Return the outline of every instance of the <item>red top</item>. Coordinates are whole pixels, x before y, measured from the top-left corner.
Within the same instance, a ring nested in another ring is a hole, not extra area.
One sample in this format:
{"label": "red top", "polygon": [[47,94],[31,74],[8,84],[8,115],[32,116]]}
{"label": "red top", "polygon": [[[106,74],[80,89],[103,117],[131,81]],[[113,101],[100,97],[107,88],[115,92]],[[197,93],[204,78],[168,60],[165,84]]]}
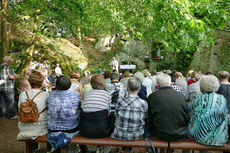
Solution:
{"label": "red top", "polygon": [[191,79],[187,81],[188,86],[191,84],[195,83],[195,81]]}

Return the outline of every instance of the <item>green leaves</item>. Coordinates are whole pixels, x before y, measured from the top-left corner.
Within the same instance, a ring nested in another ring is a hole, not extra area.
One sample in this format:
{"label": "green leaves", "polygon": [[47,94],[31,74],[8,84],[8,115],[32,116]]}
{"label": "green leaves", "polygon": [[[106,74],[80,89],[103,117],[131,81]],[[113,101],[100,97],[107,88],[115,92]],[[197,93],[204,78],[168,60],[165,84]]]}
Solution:
{"label": "green leaves", "polygon": [[[140,40],[150,40],[164,44],[164,49],[169,52],[177,52],[194,50],[194,46],[200,46],[201,43],[205,46],[209,45],[213,45],[213,36],[215,28],[223,28],[226,22],[230,20],[226,10],[230,5],[226,5],[223,0],[134,0],[136,1],[130,0],[22,0],[17,3],[11,3],[9,13],[16,18],[23,16],[29,16],[28,20],[22,20],[28,27],[33,22],[32,18],[35,14],[39,16],[39,32],[54,37],[63,37],[76,36],[78,23],[80,23],[81,29],[81,33],[84,35],[100,35],[113,34],[117,33],[121,35],[128,35],[133,38],[136,38]],[[40,13],[36,13],[36,9],[40,9]]]}

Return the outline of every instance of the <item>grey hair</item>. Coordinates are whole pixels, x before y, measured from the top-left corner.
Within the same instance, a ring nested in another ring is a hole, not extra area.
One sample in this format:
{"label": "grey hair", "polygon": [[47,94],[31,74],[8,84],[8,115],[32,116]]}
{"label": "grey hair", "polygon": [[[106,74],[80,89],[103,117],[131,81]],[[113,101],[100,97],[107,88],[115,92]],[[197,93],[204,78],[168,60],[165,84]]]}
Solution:
{"label": "grey hair", "polygon": [[171,83],[171,78],[168,74],[162,73],[160,74],[158,74],[156,78],[156,82],[161,86],[159,87],[167,85],[169,86]]}
{"label": "grey hair", "polygon": [[134,75],[134,77],[139,78],[141,82],[142,82],[144,78],[144,74],[141,72],[136,72]]}
{"label": "grey hair", "polygon": [[128,82],[127,86],[129,91],[134,92],[138,91],[140,89],[141,85],[141,80],[139,78],[135,77],[131,78],[128,80]]}
{"label": "grey hair", "polygon": [[195,79],[196,81],[200,80],[200,78],[204,75],[202,74],[197,73],[196,75],[195,73]]}
{"label": "grey hair", "polygon": [[213,75],[203,75],[200,79],[200,86],[204,91],[205,92],[214,92],[218,91],[220,85],[218,79]]}
{"label": "grey hair", "polygon": [[115,72],[111,74],[111,80],[116,80],[114,79],[119,80],[119,74]]}
{"label": "grey hair", "polygon": [[219,79],[222,80],[226,78],[229,78],[229,72],[225,71],[219,71],[218,74]]}

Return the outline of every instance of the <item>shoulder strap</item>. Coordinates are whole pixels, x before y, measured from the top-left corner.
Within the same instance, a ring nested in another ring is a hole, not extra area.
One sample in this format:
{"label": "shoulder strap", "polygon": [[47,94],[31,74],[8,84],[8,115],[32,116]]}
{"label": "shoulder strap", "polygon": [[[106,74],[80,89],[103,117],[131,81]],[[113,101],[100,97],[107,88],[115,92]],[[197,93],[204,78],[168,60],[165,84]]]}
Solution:
{"label": "shoulder strap", "polygon": [[30,98],[27,91],[25,91],[26,95],[28,100],[30,100]]}
{"label": "shoulder strap", "polygon": [[32,101],[41,93],[43,92],[41,91],[37,93],[32,99]]}
{"label": "shoulder strap", "polygon": [[39,115],[43,113],[47,108],[48,107],[44,108],[39,114],[38,112]]}
{"label": "shoulder strap", "polygon": [[120,85],[116,85],[114,81],[113,83],[115,87],[115,91],[119,91],[119,90],[118,86]]}

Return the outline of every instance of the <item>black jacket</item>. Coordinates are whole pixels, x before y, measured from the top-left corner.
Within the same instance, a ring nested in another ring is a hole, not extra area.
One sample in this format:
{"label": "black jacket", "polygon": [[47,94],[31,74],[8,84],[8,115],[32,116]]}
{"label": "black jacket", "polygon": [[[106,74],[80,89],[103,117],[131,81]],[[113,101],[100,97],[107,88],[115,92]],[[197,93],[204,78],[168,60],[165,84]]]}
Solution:
{"label": "black jacket", "polygon": [[112,126],[110,119],[108,115],[108,110],[104,110],[100,111],[87,113],[83,111],[81,111],[80,116],[80,123],[79,125],[80,133],[83,137],[92,138],[101,138],[110,136],[112,132],[112,129],[111,124]]}
{"label": "black jacket", "polygon": [[150,133],[157,138],[162,140],[171,141],[175,141],[184,139],[187,135],[187,129],[189,121],[188,106],[184,99],[184,98],[183,94],[177,91],[176,91],[170,87],[163,87],[158,90],[158,91],[153,93],[149,95],[148,100],[148,121]]}

